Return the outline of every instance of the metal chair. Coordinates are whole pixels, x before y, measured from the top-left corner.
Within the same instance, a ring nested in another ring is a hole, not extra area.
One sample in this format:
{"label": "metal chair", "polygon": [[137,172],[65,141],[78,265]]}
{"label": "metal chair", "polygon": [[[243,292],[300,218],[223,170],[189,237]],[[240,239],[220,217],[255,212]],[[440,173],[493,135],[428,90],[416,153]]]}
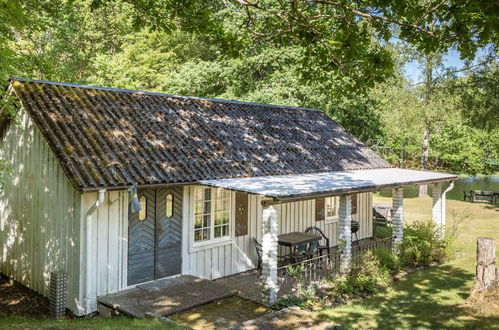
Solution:
{"label": "metal chair", "polygon": [[[319,227],[313,226],[309,226],[311,227],[306,228],[305,233],[307,233],[317,235],[322,237],[322,240],[318,242],[317,250],[319,251],[319,255],[323,256],[323,251],[327,251],[326,252],[328,256],[330,253],[330,241],[329,239],[323,232]],[[320,243],[323,239],[326,243],[322,245]]]}
{"label": "metal chair", "polygon": [[319,243],[318,241],[314,241],[314,242],[309,243],[308,251],[307,252],[307,256],[310,258],[312,258],[318,255],[319,253]]}

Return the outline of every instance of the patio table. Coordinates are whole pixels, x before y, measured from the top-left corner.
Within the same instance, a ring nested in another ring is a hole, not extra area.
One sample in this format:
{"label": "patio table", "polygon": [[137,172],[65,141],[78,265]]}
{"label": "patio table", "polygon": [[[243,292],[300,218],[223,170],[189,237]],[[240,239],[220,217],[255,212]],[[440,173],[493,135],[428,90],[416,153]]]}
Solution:
{"label": "patio table", "polygon": [[312,234],[301,232],[292,232],[284,234],[278,235],[278,245],[290,247],[290,248],[305,244],[316,241],[319,241],[323,238],[319,235]]}

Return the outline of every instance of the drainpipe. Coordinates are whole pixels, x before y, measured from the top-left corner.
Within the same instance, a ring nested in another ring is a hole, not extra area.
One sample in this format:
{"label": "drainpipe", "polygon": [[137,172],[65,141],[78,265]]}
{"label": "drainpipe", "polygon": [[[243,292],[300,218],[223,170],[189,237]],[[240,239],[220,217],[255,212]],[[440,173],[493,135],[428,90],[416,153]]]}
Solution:
{"label": "drainpipe", "polygon": [[90,267],[89,266],[91,262],[92,258],[91,253],[91,226],[92,214],[101,206],[105,199],[106,189],[101,189],[98,193],[98,198],[94,204],[90,208],[87,212],[86,217],[85,226],[86,240],[85,249],[86,249],[85,253],[86,257],[85,268],[85,284],[86,298],[85,304],[86,308],[86,312],[88,315],[90,308],[90,276],[89,271]]}
{"label": "drainpipe", "polygon": [[442,199],[441,208],[442,206],[441,216],[442,234],[445,235],[446,215],[446,193],[450,191],[454,188],[454,181],[451,181],[449,186],[442,194]]}

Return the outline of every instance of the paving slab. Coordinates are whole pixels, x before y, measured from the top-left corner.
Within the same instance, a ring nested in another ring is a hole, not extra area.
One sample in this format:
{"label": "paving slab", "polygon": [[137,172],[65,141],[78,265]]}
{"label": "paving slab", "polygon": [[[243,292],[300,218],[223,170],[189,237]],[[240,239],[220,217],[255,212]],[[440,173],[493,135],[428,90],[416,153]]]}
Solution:
{"label": "paving slab", "polygon": [[103,296],[98,297],[99,303],[117,310],[128,315],[140,318],[144,318],[147,311],[148,312],[164,316],[168,316],[174,314],[214,301],[234,295],[234,291],[227,287],[220,285],[209,280],[198,278],[193,276],[185,275],[172,282],[164,282],[157,285],[148,285],[145,289],[138,287]]}

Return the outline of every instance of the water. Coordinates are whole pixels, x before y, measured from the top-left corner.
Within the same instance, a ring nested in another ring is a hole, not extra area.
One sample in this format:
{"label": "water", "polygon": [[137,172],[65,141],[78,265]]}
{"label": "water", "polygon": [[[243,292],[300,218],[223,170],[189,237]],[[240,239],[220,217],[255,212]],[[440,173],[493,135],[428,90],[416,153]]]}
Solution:
{"label": "water", "polygon": [[[454,189],[447,193],[447,199],[458,200],[463,200],[463,195],[465,191],[467,192],[470,190],[479,190],[494,191],[499,192],[499,176],[480,176],[476,177],[460,177],[455,183]],[[404,188],[404,197],[410,198],[414,197],[418,197],[419,191],[419,186],[411,186]],[[384,190],[380,192],[382,197],[392,197],[392,190]],[[432,185],[428,185],[428,193],[431,197],[432,189]],[[443,184],[443,191],[448,187],[448,183]]]}

